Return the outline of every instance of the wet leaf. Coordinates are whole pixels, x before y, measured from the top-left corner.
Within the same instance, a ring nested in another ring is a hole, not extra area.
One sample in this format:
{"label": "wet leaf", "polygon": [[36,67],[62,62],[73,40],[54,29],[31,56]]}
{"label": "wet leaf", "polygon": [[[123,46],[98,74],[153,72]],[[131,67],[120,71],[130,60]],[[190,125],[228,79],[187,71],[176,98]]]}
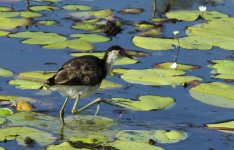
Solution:
{"label": "wet leaf", "polygon": [[30,21],[26,19],[16,18],[6,18],[0,17],[0,28],[7,29],[13,29],[17,27],[29,25],[30,23]]}
{"label": "wet leaf", "polygon": [[44,16],[41,14],[36,12],[26,11],[21,11],[20,14],[20,16],[27,18],[32,18]]}
{"label": "wet leaf", "polygon": [[1,128],[0,131],[0,141],[4,141],[5,139],[9,140],[13,140],[17,139],[16,140],[19,145],[27,146],[26,145],[24,141],[26,137],[29,137],[34,140],[40,145],[43,146],[53,143],[56,139],[57,138],[53,137],[54,136],[44,131],[42,131],[35,129],[27,127],[9,127],[7,128]]}
{"label": "wet leaf", "polygon": [[13,114],[13,111],[11,109],[7,108],[0,108],[0,116],[8,116]]}
{"label": "wet leaf", "polygon": [[230,80],[234,80],[234,61],[230,60],[211,60],[212,63],[215,63],[209,66],[215,70],[211,72],[213,73],[211,74],[214,74],[214,78],[226,79]]}
{"label": "wet leaf", "polygon": [[102,42],[106,42],[110,40],[111,39],[107,37],[102,35],[94,34],[72,34],[69,36],[74,37],[78,37],[80,39],[93,43]]}
{"label": "wet leaf", "polygon": [[59,9],[58,7],[52,6],[34,6],[30,7],[30,10],[35,11],[53,11]]}
{"label": "wet leaf", "polygon": [[63,6],[64,9],[71,10],[84,10],[82,11],[86,10],[90,10],[93,9],[89,6],[85,5],[79,5],[75,4],[73,5],[67,5]]}
{"label": "wet leaf", "polygon": [[152,146],[152,145],[141,142],[133,141],[128,141],[118,140],[110,144],[112,146],[118,149],[123,150],[144,150],[142,149],[149,150],[164,150],[163,148],[155,146]]}
{"label": "wet leaf", "polygon": [[203,83],[195,87],[190,89],[190,93],[193,98],[207,104],[221,107],[228,108],[234,108],[234,97],[233,93],[234,89],[234,86],[232,85],[227,84],[218,82],[213,82],[211,83]]}
{"label": "wet leaf", "polygon": [[144,96],[140,96],[138,100],[136,101],[130,99],[120,98],[112,98],[112,102],[111,103],[118,105],[125,108],[137,111],[147,111],[160,109],[164,109],[170,106],[175,103],[174,99],[169,97],[164,97],[152,95],[146,95]]}
{"label": "wet leaf", "polygon": [[177,85],[187,83],[196,80],[201,81],[202,79],[198,77],[194,76],[182,76],[186,73],[184,71],[167,69],[141,69],[137,70],[133,69],[130,69],[122,75],[121,74],[121,78],[128,82],[133,83],[141,84],[146,85]]}
{"label": "wet leaf", "polygon": [[0,29],[0,36],[5,36],[9,34],[11,33],[7,31],[1,31]]}
{"label": "wet leaf", "polygon": [[116,138],[122,140],[128,140],[142,142],[146,143],[150,140],[148,139],[152,139],[159,143],[174,143],[178,142],[187,138],[187,133],[183,132],[184,131],[168,130],[169,131],[163,130],[128,130],[125,130],[121,131],[116,134]]}
{"label": "wet leaf", "polygon": [[144,10],[141,8],[125,8],[121,10],[120,9],[120,13],[125,14],[139,14],[143,12]]}
{"label": "wet leaf", "polygon": [[91,43],[84,40],[78,39],[74,39],[76,40],[69,40],[61,42],[54,43],[47,45],[43,46],[43,48],[52,49],[60,49],[69,48],[77,50],[89,51],[93,49],[94,48],[92,44]]}
{"label": "wet leaf", "polygon": [[10,71],[6,69],[2,68],[0,68],[0,77],[9,77],[13,75],[13,72]]}
{"label": "wet leaf", "polygon": [[79,149],[81,148],[76,148],[72,147],[70,143],[66,142],[64,142],[58,145],[51,145],[45,150],[91,150],[89,149],[83,148]]}
{"label": "wet leaf", "polygon": [[114,16],[113,15],[113,11],[110,9],[102,9],[104,10],[99,10],[90,12],[90,14],[98,18],[106,18]]}
{"label": "wet leaf", "polygon": [[[199,66],[188,65],[184,64],[177,64],[177,68],[175,69],[184,71],[189,70],[194,70],[199,68]],[[156,63],[155,68],[166,69],[173,69],[169,67],[174,63],[172,62],[165,62],[163,63],[157,64]]]}
{"label": "wet leaf", "polygon": [[86,22],[79,22],[75,24],[71,27],[74,29],[88,31],[100,31],[97,25],[92,23]]}
{"label": "wet leaf", "polygon": [[56,21],[50,20],[45,20],[37,22],[39,24],[49,26],[56,25],[58,23]]}
{"label": "wet leaf", "polygon": [[121,85],[111,81],[105,80],[103,80],[100,86],[100,89],[108,89],[119,88],[123,86]]}
{"label": "wet leaf", "polygon": [[4,123],[5,123],[6,119],[4,118],[0,118],[0,125]]}
{"label": "wet leaf", "polygon": [[29,112],[33,110],[34,109],[33,105],[26,101],[19,101],[15,103],[16,106],[16,110],[19,111],[28,111]]}
{"label": "wet leaf", "polygon": [[14,79],[16,80],[12,80],[8,82],[10,85],[16,86],[16,88],[25,89],[38,89],[45,84],[43,82],[33,81],[28,80]]}
{"label": "wet leaf", "polygon": [[206,124],[206,127],[209,129],[213,129],[221,131],[230,133],[234,133],[234,121],[229,121],[227,122],[222,122],[218,123]]}

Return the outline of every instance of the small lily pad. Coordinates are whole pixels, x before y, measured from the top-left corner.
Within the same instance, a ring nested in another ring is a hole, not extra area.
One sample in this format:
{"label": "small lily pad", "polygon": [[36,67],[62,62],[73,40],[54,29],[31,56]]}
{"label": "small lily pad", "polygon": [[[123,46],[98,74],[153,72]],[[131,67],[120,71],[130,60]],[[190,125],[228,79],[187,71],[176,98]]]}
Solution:
{"label": "small lily pad", "polygon": [[116,105],[118,105],[125,108],[137,111],[148,111],[153,110],[164,109],[170,106],[175,103],[174,99],[169,97],[164,97],[152,95],[146,95],[144,96],[140,96],[138,100],[136,101],[130,99],[120,98],[112,98],[112,103]]}
{"label": "small lily pad", "polygon": [[90,12],[90,14],[98,18],[106,18],[114,16],[113,15],[113,11],[110,9],[105,9],[101,10],[98,10]]}
{"label": "small lily pad", "polygon": [[97,31],[100,31],[98,26],[95,24],[87,22],[79,22],[75,24],[71,27],[74,29],[88,31],[95,31],[93,32]]}
{"label": "small lily pad", "polygon": [[103,80],[100,86],[100,89],[108,89],[119,88],[123,86],[121,85],[111,81],[105,80]]}
{"label": "small lily pad", "polygon": [[58,23],[56,21],[52,20],[41,20],[43,21],[38,21],[37,23],[42,25],[49,26],[56,25]]}
{"label": "small lily pad", "polygon": [[152,146],[152,145],[141,142],[133,141],[128,141],[118,140],[110,144],[112,146],[118,149],[123,150],[144,150],[142,149],[149,150],[164,150],[163,148],[155,146]]}
{"label": "small lily pad", "polygon": [[119,12],[123,14],[139,14],[143,12],[145,10],[141,8],[125,8],[119,11]]}
{"label": "small lily pad", "polygon": [[201,81],[202,79],[198,77],[194,76],[184,76],[185,72],[184,71],[168,69],[141,69],[137,70],[135,69],[131,69],[121,75],[121,78],[128,82],[133,83],[141,84],[146,85],[177,85],[186,83],[197,80],[197,81]]}
{"label": "small lily pad", "polygon": [[34,6],[30,7],[30,10],[35,11],[53,11],[59,9],[58,7],[52,6]]}
{"label": "small lily pad", "polygon": [[211,74],[214,74],[214,78],[217,78],[230,80],[234,80],[234,61],[230,60],[213,60],[210,62],[215,63],[209,66],[215,70],[211,72],[213,73]]}
{"label": "small lily pad", "polygon": [[221,107],[228,108],[234,108],[234,97],[233,93],[234,89],[234,86],[232,85],[227,84],[218,82],[214,82],[210,83],[203,83],[189,90],[192,97],[195,99],[207,104]]}
{"label": "small lily pad", "polygon": [[5,148],[1,147],[0,146],[0,150],[7,150]]}
{"label": "small lily pad", "polygon": [[9,77],[13,75],[13,72],[10,71],[6,69],[2,68],[0,68],[0,77]]}
{"label": "small lily pad", "polygon": [[72,5],[71,4],[63,6],[64,9],[69,10],[84,10],[82,11],[87,10],[91,10],[92,8],[92,7],[85,5],[80,5],[74,4]]}
{"label": "small lily pad", "polygon": [[6,119],[4,118],[0,118],[0,125],[4,123],[5,123]]}
{"label": "small lily pad", "polygon": [[16,88],[25,89],[38,89],[45,84],[42,82],[32,81],[28,80],[14,79],[16,80],[12,80],[8,82],[11,86],[12,85],[16,86]]}
{"label": "small lily pad", "polygon": [[206,124],[206,126],[208,129],[212,129],[219,130],[220,131],[234,134],[234,121],[229,121],[227,122],[223,122],[208,124]]}
{"label": "small lily pad", "polygon": [[139,30],[142,30],[151,29],[155,27],[153,24],[141,23],[139,23],[135,25],[135,28]]}
{"label": "small lily pad", "polygon": [[[199,68],[199,66],[188,65],[182,64],[177,64],[177,68],[175,69],[184,71],[189,70],[194,70]],[[155,68],[166,69],[171,69],[170,66],[174,63],[172,62],[165,62],[163,63],[157,64],[156,63]]]}
{"label": "small lily pad", "polygon": [[0,17],[0,28],[7,29],[13,29],[17,27],[29,25],[30,23],[30,21],[26,19],[22,18],[8,18]]}
{"label": "small lily pad", "polygon": [[8,116],[13,114],[13,111],[11,109],[7,108],[0,108],[0,116]]}
{"label": "small lily pad", "polygon": [[41,14],[36,12],[26,11],[21,11],[20,14],[20,16],[27,18],[34,18],[44,16]]}
{"label": "small lily pad", "polygon": [[10,127],[8,128],[1,128],[0,131],[0,141],[4,141],[5,139],[10,140],[16,140],[20,146],[21,145],[26,146],[25,142],[24,141],[26,137],[29,137],[34,140],[40,145],[43,146],[53,143],[56,139],[57,138],[53,137],[54,136],[46,132],[31,128],[25,127]]}
{"label": "small lily pad", "polygon": [[94,34],[72,34],[69,36],[74,37],[78,37],[80,39],[93,43],[102,42],[106,42],[110,40],[111,39],[107,37],[102,35]]}

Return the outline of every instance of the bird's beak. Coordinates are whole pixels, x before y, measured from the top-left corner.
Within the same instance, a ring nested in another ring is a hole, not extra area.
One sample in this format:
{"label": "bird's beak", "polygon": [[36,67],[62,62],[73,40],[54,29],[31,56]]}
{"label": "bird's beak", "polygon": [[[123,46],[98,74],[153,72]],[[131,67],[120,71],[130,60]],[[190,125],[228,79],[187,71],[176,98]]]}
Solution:
{"label": "bird's beak", "polygon": [[128,54],[125,49],[124,49],[120,51],[120,55],[124,57],[129,57],[127,58],[133,59],[133,57]]}

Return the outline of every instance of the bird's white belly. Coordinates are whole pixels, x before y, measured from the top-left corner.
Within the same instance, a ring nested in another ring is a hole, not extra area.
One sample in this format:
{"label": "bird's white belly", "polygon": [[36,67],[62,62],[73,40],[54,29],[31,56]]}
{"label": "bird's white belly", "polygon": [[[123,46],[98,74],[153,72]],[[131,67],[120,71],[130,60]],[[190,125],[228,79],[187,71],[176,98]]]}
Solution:
{"label": "bird's white belly", "polygon": [[88,96],[95,92],[99,87],[99,85],[91,86],[77,86],[61,85],[53,85],[55,86],[50,86],[49,89],[53,91],[57,91],[61,94],[67,97],[72,98],[76,98],[80,95],[81,98],[87,96]]}

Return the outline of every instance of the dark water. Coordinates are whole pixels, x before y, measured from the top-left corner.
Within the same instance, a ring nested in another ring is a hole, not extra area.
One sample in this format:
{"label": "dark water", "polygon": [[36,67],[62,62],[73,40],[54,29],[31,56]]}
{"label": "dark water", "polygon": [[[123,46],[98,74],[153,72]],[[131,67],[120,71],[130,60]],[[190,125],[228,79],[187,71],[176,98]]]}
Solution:
{"label": "dark water", "polygon": [[[166,110],[143,112],[138,112],[124,111],[121,118],[116,112],[123,109],[116,107],[102,104],[100,115],[118,120],[124,124],[123,129],[142,129],[146,130],[163,129],[180,129],[185,130],[188,134],[188,139],[172,144],[164,144],[158,145],[169,150],[185,149],[194,150],[207,150],[211,148],[218,150],[230,150],[234,149],[234,136],[230,134],[227,138],[223,132],[200,128],[203,124],[229,120],[233,119],[234,110],[217,107],[201,103],[190,96],[188,90],[180,86],[173,87],[169,86],[164,86],[158,87],[129,84],[116,77],[108,77],[109,80],[118,82],[129,88],[124,88],[112,90],[99,91],[91,96],[83,99],[80,103],[81,106],[97,97],[125,97],[135,99],[139,96],[149,94],[173,97],[176,101],[176,105]],[[57,70],[59,66],[72,57],[68,54],[74,51],[70,49],[58,50],[51,50],[43,49],[36,45],[29,45],[21,44],[19,39],[0,37],[1,52],[0,57],[0,63],[1,67],[14,71],[16,74],[20,72],[42,70]],[[115,15],[125,20],[137,22],[150,20],[154,14],[152,0],[95,0],[86,1],[76,0],[62,0],[64,1],[50,5],[61,6],[68,4],[86,4],[98,9],[105,9],[110,8],[115,11]],[[176,55],[176,51],[151,51],[142,49],[133,45],[131,39],[134,34],[128,34],[134,29],[129,26],[124,26],[123,32],[109,42],[95,44],[96,50],[104,50],[112,45],[117,44],[129,49],[144,51],[151,54],[149,57],[139,57],[140,63],[133,65],[123,66],[127,68],[148,68],[157,63],[168,61],[172,61]],[[208,60],[219,59],[226,59],[233,55],[233,52],[214,47],[212,50],[206,51],[195,50],[197,51],[182,49],[178,59],[178,63],[197,65],[202,67],[198,70],[187,73],[191,75],[203,77],[203,82],[222,81],[210,77],[210,73],[211,69],[207,67]],[[0,78],[1,88],[0,95],[15,95],[36,98],[38,101],[36,105],[38,111],[43,111],[50,115],[58,116],[59,109],[63,102],[64,98],[55,92],[48,96],[39,96],[35,94],[38,91],[30,90],[21,90],[7,84],[7,80],[14,79],[12,78]],[[234,17],[234,0],[175,0],[171,5],[169,11],[189,9],[189,10],[198,9],[199,6],[204,5],[208,7],[208,10],[216,10]],[[46,12],[47,16],[39,19],[55,19],[59,21],[59,25],[55,27],[31,26],[27,30],[34,31],[54,32],[66,35],[73,33],[79,33],[79,31],[71,29],[72,21],[63,18],[66,16],[64,9],[58,11]],[[187,26],[198,23],[197,22],[185,23],[167,24],[163,29],[162,36],[171,37],[174,30],[179,30],[182,36]],[[125,7],[142,8],[146,11],[139,15],[123,15],[116,12]],[[170,0],[158,0],[156,8],[156,16],[163,17],[166,9]],[[17,10],[22,10],[26,9],[26,1],[13,2],[13,7]],[[73,102],[70,101],[65,111],[65,115],[69,115]],[[0,1],[0,6],[11,6],[10,2]],[[94,114],[95,107],[83,113],[86,114]],[[37,5],[42,4],[30,0],[30,5]],[[45,65],[46,62],[51,62],[58,65]],[[25,31],[25,28],[20,28],[14,31]],[[42,106],[46,103],[47,107]]]}

